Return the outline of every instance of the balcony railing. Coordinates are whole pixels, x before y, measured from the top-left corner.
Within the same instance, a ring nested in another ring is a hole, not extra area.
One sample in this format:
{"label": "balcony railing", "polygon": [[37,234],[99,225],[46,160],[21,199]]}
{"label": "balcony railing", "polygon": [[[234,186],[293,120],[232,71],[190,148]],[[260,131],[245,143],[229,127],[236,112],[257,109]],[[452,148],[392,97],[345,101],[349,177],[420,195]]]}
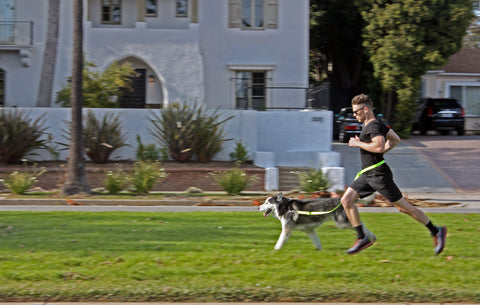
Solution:
{"label": "balcony railing", "polygon": [[0,21],[0,46],[4,46],[8,45],[15,46],[29,46],[33,45],[33,22],[29,21]]}

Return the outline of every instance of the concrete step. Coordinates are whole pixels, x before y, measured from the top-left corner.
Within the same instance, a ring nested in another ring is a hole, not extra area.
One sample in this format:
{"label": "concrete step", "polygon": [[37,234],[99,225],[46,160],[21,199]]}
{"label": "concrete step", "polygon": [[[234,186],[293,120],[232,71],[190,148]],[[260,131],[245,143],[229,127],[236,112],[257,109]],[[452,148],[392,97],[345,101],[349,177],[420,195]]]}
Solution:
{"label": "concrete step", "polygon": [[306,172],[310,170],[310,168],[300,167],[279,167],[279,190],[283,191],[287,191],[299,188],[300,184],[296,173],[299,172]]}

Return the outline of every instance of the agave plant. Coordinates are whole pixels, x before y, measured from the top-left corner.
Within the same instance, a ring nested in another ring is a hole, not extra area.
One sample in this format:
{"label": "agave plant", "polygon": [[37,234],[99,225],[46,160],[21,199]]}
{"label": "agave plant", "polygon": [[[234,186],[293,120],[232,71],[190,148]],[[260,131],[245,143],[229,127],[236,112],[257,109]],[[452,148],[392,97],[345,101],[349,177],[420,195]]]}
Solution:
{"label": "agave plant", "polygon": [[159,116],[152,112],[153,118],[151,121],[153,125],[153,129],[149,130],[156,140],[161,146],[167,147],[172,158],[174,160],[178,162],[186,162],[190,160],[193,154],[193,147],[195,139],[195,122],[197,115],[197,107],[190,107],[187,105],[179,105],[178,103],[174,103],[166,109],[162,110]]}
{"label": "agave plant", "polygon": [[0,110],[0,161],[11,163],[19,162],[23,157],[29,154],[35,154],[31,152],[36,149],[43,149],[47,148],[47,139],[44,137],[46,128],[43,127],[45,114],[44,114],[32,122],[28,115],[23,111],[15,109],[16,110]]}
{"label": "agave plant", "polygon": [[207,162],[211,161],[216,154],[221,151],[223,142],[231,139],[225,139],[225,135],[221,124],[232,118],[234,116],[227,117],[226,119],[219,121],[219,113],[215,112],[208,116],[203,115],[198,118],[195,123],[196,126],[195,131],[195,139],[193,149],[196,154],[199,161],[203,162]]}
{"label": "agave plant", "polygon": [[220,151],[222,142],[226,141],[221,124],[233,117],[229,117],[221,121],[219,119],[220,115],[216,112],[208,116],[202,107],[197,105],[192,106],[175,104],[164,110],[158,115],[152,112],[153,118],[151,121],[154,127],[150,131],[160,145],[168,148],[170,154],[173,160],[180,162],[188,162],[195,153],[201,162],[207,162],[211,160],[215,154]]}
{"label": "agave plant", "polygon": [[[89,110],[87,113],[83,130],[83,142],[87,156],[95,163],[107,163],[112,152],[116,149],[128,145],[125,142],[125,136],[123,132],[123,127],[121,122],[119,116],[112,113],[106,113],[98,120],[93,111]],[[69,122],[69,127],[71,130],[71,125]],[[64,137],[69,139],[69,135]],[[61,144],[67,146],[66,144],[60,143]]]}

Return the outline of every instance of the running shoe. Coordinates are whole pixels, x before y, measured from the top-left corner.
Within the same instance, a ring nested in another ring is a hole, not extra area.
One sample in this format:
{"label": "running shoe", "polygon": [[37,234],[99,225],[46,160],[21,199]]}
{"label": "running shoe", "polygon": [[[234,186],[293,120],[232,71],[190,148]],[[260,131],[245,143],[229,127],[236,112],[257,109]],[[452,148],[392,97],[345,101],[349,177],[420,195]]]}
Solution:
{"label": "running shoe", "polygon": [[434,253],[436,254],[440,254],[444,249],[446,243],[447,227],[438,227],[438,233],[435,235],[431,237],[433,237],[434,245]]}
{"label": "running shoe", "polygon": [[361,239],[357,239],[354,244],[351,248],[347,250],[347,254],[352,255],[358,253],[363,250],[371,246],[374,242],[373,243],[367,235],[365,238]]}

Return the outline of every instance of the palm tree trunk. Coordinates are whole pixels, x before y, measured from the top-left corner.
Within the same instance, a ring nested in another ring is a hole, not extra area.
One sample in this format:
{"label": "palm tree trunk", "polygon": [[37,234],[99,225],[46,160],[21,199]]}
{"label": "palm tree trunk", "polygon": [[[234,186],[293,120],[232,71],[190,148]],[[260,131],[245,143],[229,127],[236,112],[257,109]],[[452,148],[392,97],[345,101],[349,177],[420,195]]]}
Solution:
{"label": "palm tree trunk", "polygon": [[83,102],[82,85],[83,59],[83,0],[73,0],[73,41],[72,64],[71,97],[72,122],[71,127],[71,138],[66,181],[62,188],[62,193],[69,195],[80,193],[89,193],[90,189],[87,182],[85,170],[83,138],[82,113]]}
{"label": "palm tree trunk", "polygon": [[46,42],[44,52],[40,82],[37,100],[37,107],[50,107],[50,103],[52,99],[53,82],[54,78],[56,60],[58,35],[59,29],[59,14],[60,0],[48,0],[48,24]]}

